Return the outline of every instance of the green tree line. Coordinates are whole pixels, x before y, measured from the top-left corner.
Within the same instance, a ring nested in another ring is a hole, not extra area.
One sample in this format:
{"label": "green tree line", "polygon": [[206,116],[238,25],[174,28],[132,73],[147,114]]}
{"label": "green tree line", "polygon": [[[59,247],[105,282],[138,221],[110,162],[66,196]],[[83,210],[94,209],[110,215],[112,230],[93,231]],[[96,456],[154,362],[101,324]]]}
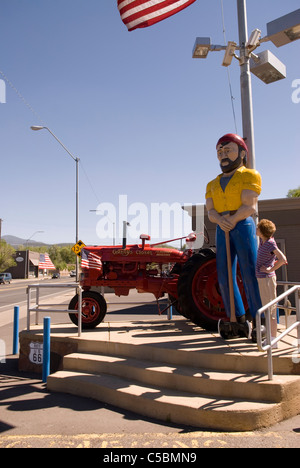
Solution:
{"label": "green tree line", "polygon": [[300,198],[300,185],[298,188],[289,190],[288,195],[287,193],[287,198]]}
{"label": "green tree line", "polygon": [[[51,259],[57,270],[61,271],[65,269],[71,270],[75,269],[76,259],[76,255],[71,249],[72,245],[66,246],[60,246],[56,245],[36,247],[31,246],[26,248],[23,246],[21,244],[17,250],[25,250],[29,250],[41,253],[48,253]],[[14,259],[14,255],[16,251],[13,247],[2,240],[0,243],[0,272],[4,272],[9,268],[16,265],[16,263]]]}

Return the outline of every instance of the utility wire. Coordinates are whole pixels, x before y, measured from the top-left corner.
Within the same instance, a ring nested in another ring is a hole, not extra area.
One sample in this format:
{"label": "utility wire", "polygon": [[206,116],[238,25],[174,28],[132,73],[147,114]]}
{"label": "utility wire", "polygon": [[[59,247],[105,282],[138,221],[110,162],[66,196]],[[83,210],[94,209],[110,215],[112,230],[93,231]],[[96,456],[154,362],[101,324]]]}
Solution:
{"label": "utility wire", "polygon": [[5,74],[4,72],[0,70],[0,73],[3,78],[13,90],[17,95],[19,98],[32,113],[39,119],[39,123],[41,123],[44,127],[45,125],[45,124],[40,116],[35,110],[28,102],[23,96],[20,92],[9,79]]}
{"label": "utility wire", "polygon": [[[30,104],[16,87],[5,74],[4,72],[0,70],[0,74],[7,83],[13,90],[26,107],[34,114],[34,116],[38,118],[39,122],[42,126],[46,126],[46,125],[40,116]],[[87,180],[94,195],[99,205],[100,202],[95,190],[91,183],[91,182],[83,165],[81,160],[81,158],[79,162]],[[1,230],[0,232],[0,237],[1,235]],[[0,222],[2,221],[1,219]]]}
{"label": "utility wire", "polygon": [[81,159],[80,159],[79,163],[87,180],[87,181],[90,186],[91,190],[93,193],[97,201],[98,205],[100,204],[100,201],[96,192],[91,182],[83,165]]}
{"label": "utility wire", "polygon": [[[229,87],[231,101],[233,116],[236,134],[238,133],[237,127],[235,110],[234,105],[234,101],[235,99],[233,95],[232,88],[230,72],[229,67],[227,67],[227,71]],[[227,43],[225,26],[224,9],[224,7],[223,0],[221,0],[222,23],[223,27],[223,32],[225,46]]]}

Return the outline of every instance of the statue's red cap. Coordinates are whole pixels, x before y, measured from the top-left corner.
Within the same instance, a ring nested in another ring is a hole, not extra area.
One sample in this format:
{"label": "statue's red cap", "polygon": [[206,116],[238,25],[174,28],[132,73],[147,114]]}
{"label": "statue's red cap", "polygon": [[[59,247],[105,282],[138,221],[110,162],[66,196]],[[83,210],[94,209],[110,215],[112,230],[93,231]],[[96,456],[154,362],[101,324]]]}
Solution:
{"label": "statue's red cap", "polygon": [[221,144],[224,143],[233,142],[237,144],[244,149],[248,155],[248,148],[243,138],[238,135],[234,134],[227,134],[222,137],[219,140],[216,146],[216,147]]}

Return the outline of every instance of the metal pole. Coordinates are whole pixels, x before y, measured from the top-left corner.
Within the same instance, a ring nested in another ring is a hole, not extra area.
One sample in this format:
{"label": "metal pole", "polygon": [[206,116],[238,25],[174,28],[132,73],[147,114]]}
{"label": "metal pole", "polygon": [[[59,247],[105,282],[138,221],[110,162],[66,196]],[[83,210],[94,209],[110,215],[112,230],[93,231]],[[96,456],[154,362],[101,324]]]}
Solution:
{"label": "metal pole", "polygon": [[[295,291],[295,295],[296,313],[296,319],[300,324],[300,289],[298,289]],[[297,330],[297,343],[298,353],[300,353],[300,325],[298,325]]]}
{"label": "metal pole", "polygon": [[173,306],[171,300],[169,300],[168,316],[168,320],[172,320],[173,316]]}
{"label": "metal pole", "polygon": [[19,328],[19,306],[15,306],[14,309],[14,316],[13,335],[13,355],[17,355],[18,354],[19,346],[18,348]]}
{"label": "metal pole", "polygon": [[[79,212],[79,173],[78,166],[79,160],[80,159],[76,158],[76,244],[77,244],[79,239],[78,234]],[[79,280],[79,258],[77,254],[76,256],[76,282],[80,281]]]}
{"label": "metal pole", "polygon": [[237,0],[238,26],[239,31],[240,53],[241,60],[240,65],[241,69],[240,73],[241,95],[242,116],[243,128],[243,136],[246,140],[247,145],[249,150],[247,166],[252,169],[255,169],[255,153],[254,132],[253,115],[252,94],[252,90],[250,68],[250,58],[247,53],[245,46],[248,40],[247,13],[246,0]]}
{"label": "metal pole", "polygon": [[[71,157],[76,163],[76,245],[78,241],[78,220],[79,216],[78,215],[79,212],[78,201],[79,196],[78,191],[79,193],[78,185],[79,187],[78,181],[79,177],[78,176],[78,164],[80,160],[79,158],[74,156],[59,139],[48,127],[44,126],[31,126],[31,129],[36,131],[43,129],[45,129],[49,131],[49,132],[64,149]],[[79,263],[79,259],[77,256],[76,261],[76,282],[78,282],[79,276],[78,277]]]}
{"label": "metal pole", "polygon": [[27,288],[27,331],[31,330],[30,329],[30,317],[31,299],[31,288],[29,285]]}
{"label": "metal pole", "polygon": [[35,288],[36,290],[36,311],[35,320],[35,324],[38,325],[39,321],[39,310],[40,302],[39,304],[40,296],[40,289],[39,285]]}
{"label": "metal pole", "polygon": [[127,222],[125,221],[123,221],[123,239],[122,248],[125,249],[126,249],[127,239]]}
{"label": "metal pole", "polygon": [[269,347],[267,351],[268,359],[268,378],[269,380],[273,380],[273,368],[272,351],[272,347],[271,326],[271,307],[270,307],[265,311],[266,323],[266,335],[267,345],[269,345]]}
{"label": "metal pole", "polygon": [[47,382],[47,377],[49,376],[50,372],[50,324],[51,320],[50,317],[45,317],[44,320],[44,325],[43,346],[43,366],[42,373],[43,383]]}
{"label": "metal pole", "polygon": [[82,331],[82,289],[80,285],[78,288],[78,336],[81,337]]}

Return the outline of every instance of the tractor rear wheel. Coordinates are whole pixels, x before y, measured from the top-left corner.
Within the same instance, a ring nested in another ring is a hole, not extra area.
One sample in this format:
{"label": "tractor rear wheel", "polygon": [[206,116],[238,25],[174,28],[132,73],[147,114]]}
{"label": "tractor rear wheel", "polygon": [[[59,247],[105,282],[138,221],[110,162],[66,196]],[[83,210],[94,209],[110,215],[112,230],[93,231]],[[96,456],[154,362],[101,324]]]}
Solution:
{"label": "tractor rear wheel", "polygon": [[221,319],[226,319],[226,314],[218,283],[216,264],[216,253],[211,249],[204,249],[198,253],[192,256],[183,267],[181,275],[178,281],[178,294],[181,314],[196,324],[207,330],[213,331],[217,330],[218,322]]}
{"label": "tractor rear wheel", "polygon": [[[194,323],[209,331],[217,331],[218,327],[218,323],[220,319],[227,320],[227,317],[219,287],[216,262],[216,254],[214,250],[210,248],[205,248],[190,258],[183,267],[178,282],[178,300],[180,313]],[[239,268],[237,270],[237,282],[242,298],[247,316],[249,313],[245,292]]]}
{"label": "tractor rear wheel", "polygon": [[[106,314],[107,310],[107,304],[104,298],[101,294],[91,291],[84,291],[82,294],[82,329],[91,329],[95,328],[98,324],[102,322]],[[78,310],[78,295],[75,295],[71,300],[68,308],[71,310]],[[70,313],[69,316],[72,322],[77,326],[78,324],[78,314],[74,313]]]}

